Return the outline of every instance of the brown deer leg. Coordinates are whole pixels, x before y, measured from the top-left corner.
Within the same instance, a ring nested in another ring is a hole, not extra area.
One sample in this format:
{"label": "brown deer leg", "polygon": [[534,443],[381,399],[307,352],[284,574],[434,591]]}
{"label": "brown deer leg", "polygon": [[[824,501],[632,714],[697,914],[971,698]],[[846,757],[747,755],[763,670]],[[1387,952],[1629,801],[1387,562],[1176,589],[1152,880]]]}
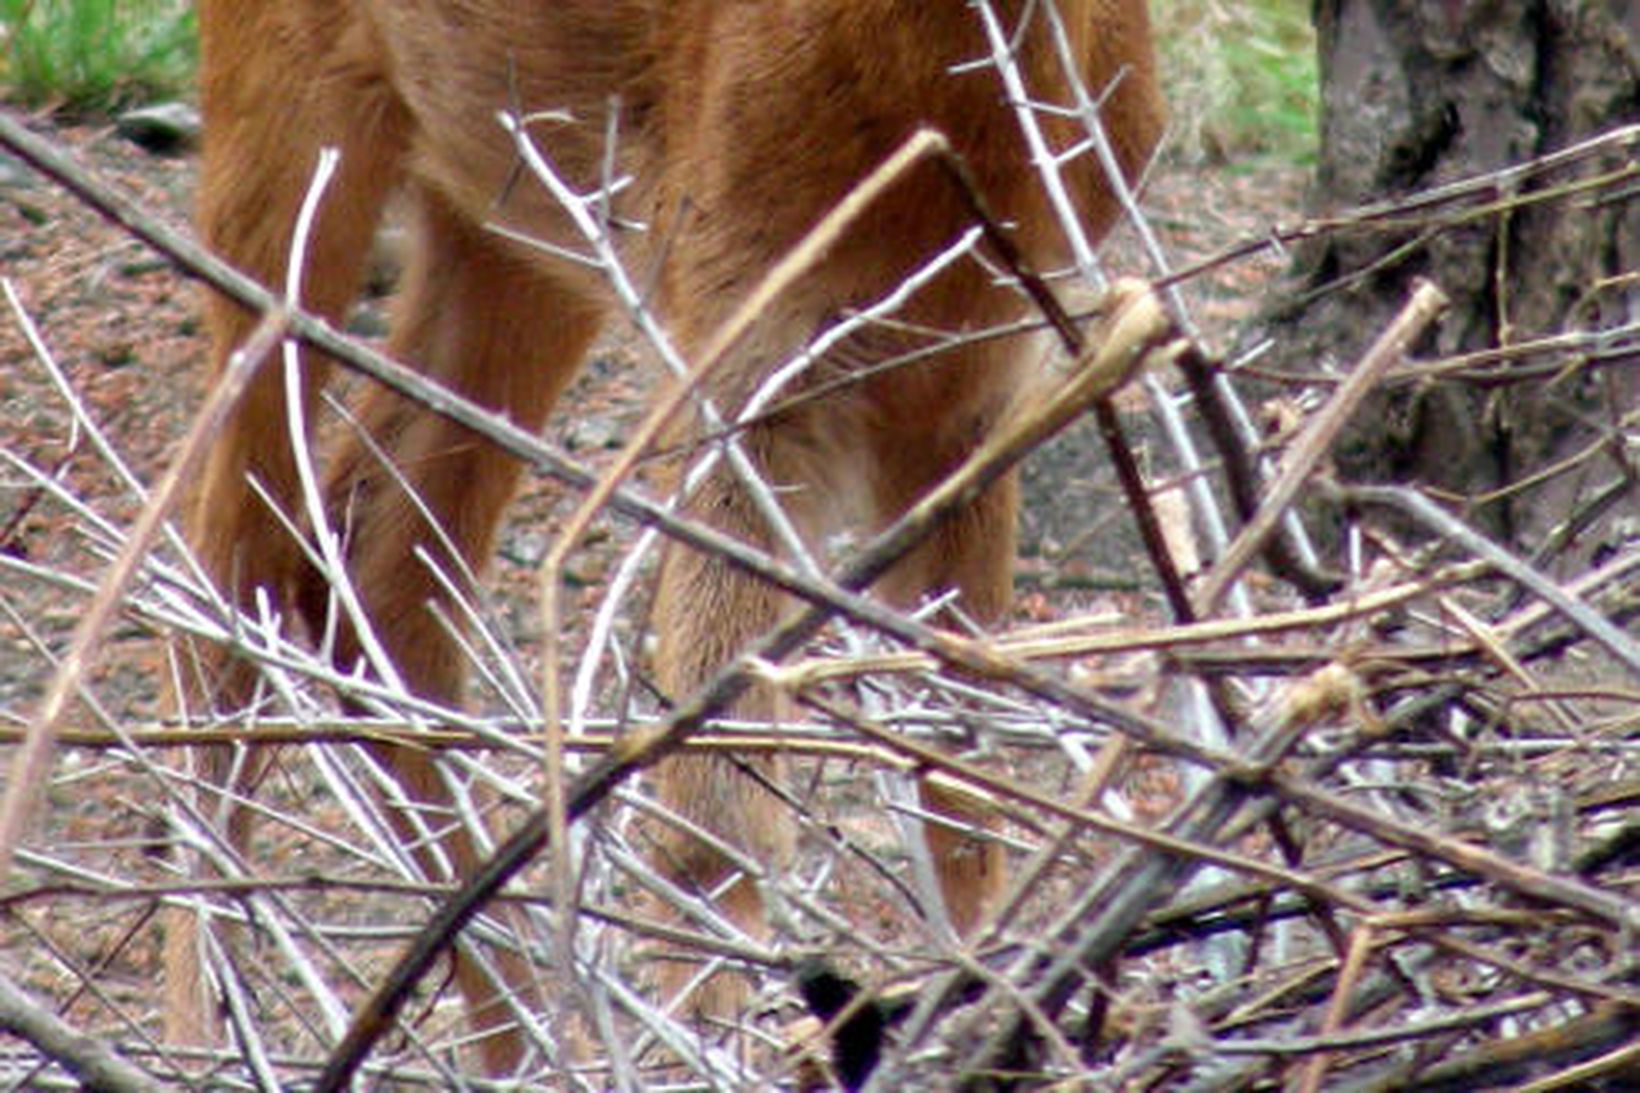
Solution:
{"label": "brown deer leg", "polygon": [[[386,91],[365,87],[345,108],[323,94],[325,58],[289,45],[267,25],[268,13],[225,17],[216,8],[200,16],[204,56],[203,101],[208,122],[200,182],[199,221],[206,240],[225,258],[270,286],[283,285],[293,227],[321,146],[337,146],[344,154],[311,238],[304,304],[336,321],[354,296],[382,202],[395,177],[402,146],[402,121]],[[293,510],[296,477],[288,439],[284,380],[276,362],[266,364],[210,456],[188,519],[190,540],[206,571],[234,604],[247,607],[259,587],[282,599],[302,564],[296,546],[248,484],[253,477],[287,510]],[[189,912],[168,915],[165,950],[166,1037],[176,1043],[216,1040],[216,1017],[205,983],[195,917]],[[240,708],[251,699],[256,672],[216,650],[203,650],[183,662],[184,685],[174,704],[192,715]],[[258,317],[214,295],[206,303],[215,375],[253,327]],[[248,792],[266,763],[259,752],[235,758],[227,749],[207,749],[199,757],[204,785]],[[232,850],[245,847],[247,812],[228,804],[218,789],[206,788],[196,796],[200,811],[224,813]],[[324,361],[307,354],[304,402],[311,404],[329,369]]]}
{"label": "brown deer leg", "polygon": [[[967,507],[953,515],[881,583],[881,591],[890,601],[909,607],[924,596],[954,589],[962,593],[957,605],[972,619],[987,624],[1003,621],[1012,599],[1012,568],[1016,547],[1017,483],[1011,474],[992,486]],[[981,837],[972,837],[955,828],[935,823],[925,824],[925,837],[934,862],[950,922],[960,936],[967,936],[1003,890],[1007,875],[1002,845],[984,835],[996,822],[983,796],[927,778],[920,785],[922,804],[929,812],[950,818],[955,824],[979,831]],[[887,514],[898,513],[924,491],[911,489],[920,479],[924,487],[936,484],[940,475],[917,475],[915,467],[901,465],[902,477],[888,483],[883,495]],[[880,467],[890,468],[886,452]]]}
{"label": "brown deer leg", "polygon": [[[780,593],[717,559],[674,545],[664,561],[655,611],[658,638],[657,675],[665,693],[681,700],[780,620],[791,607]],[[657,795],[670,809],[772,870],[780,870],[792,859],[793,823],[774,796],[725,759],[684,755],[664,762],[656,771]],[[835,468],[818,456],[825,445],[815,446],[814,422],[790,420],[749,434],[744,445],[766,481],[777,490],[795,527],[810,540],[814,529],[828,525],[825,507],[836,495]],[[753,544],[768,549],[772,536],[744,486],[725,471],[707,481],[688,504],[690,515]],[[692,836],[669,829],[659,832],[655,863],[666,877],[687,890],[708,893],[734,876],[733,863]],[[756,938],[768,934],[763,901],[751,878],[742,878],[729,888],[717,905],[738,926]],[[688,1002],[701,1016],[726,1017],[736,1010],[746,994],[743,980],[720,974]],[[784,712],[774,695],[755,688],[732,712],[737,716],[772,719]],[[691,966],[663,964],[659,981],[665,997],[676,997],[695,972]],[[842,414],[828,415],[825,425],[839,441],[850,429]],[[777,778],[782,766],[773,759],[746,759]]]}
{"label": "brown deer leg", "polygon": [[[362,431],[380,446],[421,507],[357,437],[340,453],[328,492],[332,521],[347,541],[351,575],[379,637],[409,687],[419,694],[458,705],[465,677],[460,653],[429,606],[444,597],[427,567],[414,556],[418,546],[453,572],[445,540],[474,571],[482,572],[492,551],[496,526],[522,472],[519,461],[466,430],[386,390],[372,391],[362,414]],[[398,305],[394,351],[457,392],[508,417],[525,430],[537,432],[600,325],[602,310],[592,299],[542,275],[498,241],[451,213],[434,196],[422,199],[421,247]],[[382,747],[377,752],[438,836],[449,870],[428,845],[416,857],[432,880],[468,876],[480,860],[474,840],[447,810],[452,801],[435,762],[417,749]],[[538,1003],[527,962],[508,952],[493,955],[502,983],[496,984],[471,958],[458,955],[454,971],[475,1028],[486,1034],[479,1044],[490,1072],[506,1073],[520,1061],[523,1043],[511,1024],[511,1005],[497,995],[497,986]],[[315,578],[304,591],[304,605],[313,626],[323,625],[329,591]],[[344,666],[360,653],[356,636],[344,626],[337,657]],[[402,838],[419,843],[410,817],[393,814]],[[443,532],[435,537],[423,509]]]}
{"label": "brown deer leg", "polygon": [[[777,620],[782,605],[772,590],[746,579],[721,561],[673,546],[664,561],[655,612],[659,643],[656,672],[664,693],[681,700]],[[790,857],[791,833],[775,799],[724,758],[683,755],[664,762],[656,771],[657,794],[662,804],[751,857],[777,867]],[[669,827],[657,831],[656,865],[669,880],[688,891],[705,895],[729,880],[736,871],[730,860],[692,836]],[[734,483],[713,480],[692,508],[695,516],[709,515],[720,529],[759,543],[763,538],[760,521]],[[740,877],[717,904],[737,926],[758,938],[766,933],[762,898],[751,878]],[[718,1017],[731,1015],[745,995],[745,986],[737,977],[715,976],[688,1003],[699,1014]],[[658,974],[663,997],[677,997],[695,973],[690,965],[665,963]],[[775,703],[768,696],[753,694],[734,712],[752,718],[773,716]],[[778,764],[767,761],[768,772],[777,774]]]}

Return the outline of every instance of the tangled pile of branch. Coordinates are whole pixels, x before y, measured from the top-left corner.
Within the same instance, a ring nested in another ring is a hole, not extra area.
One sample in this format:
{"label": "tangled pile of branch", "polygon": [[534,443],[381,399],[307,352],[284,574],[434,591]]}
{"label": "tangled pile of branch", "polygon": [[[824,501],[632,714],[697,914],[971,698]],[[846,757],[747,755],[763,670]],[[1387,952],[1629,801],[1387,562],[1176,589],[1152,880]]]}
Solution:
{"label": "tangled pile of branch", "polygon": [[[70,649],[36,648],[45,695],[26,725],[10,726],[2,857],[8,922],[0,984],[3,1071],[31,1083],[133,1089],[193,1081],[224,1088],[343,1087],[356,1073],[412,1086],[481,1088],[440,968],[448,947],[522,953],[536,966],[546,1008],[507,999],[534,1048],[519,1079],[562,1088],[779,1088],[832,1078],[854,1088],[993,1088],[1037,1080],[1109,1088],[1548,1088],[1633,1082],[1640,1073],[1637,859],[1638,542],[1574,551],[1596,516],[1632,491],[1633,407],[1615,407],[1613,478],[1575,494],[1543,552],[1525,559],[1413,489],[1331,483],[1325,457],[1338,430],[1375,386],[1463,373],[1407,354],[1441,307],[1439,288],[1424,285],[1345,377],[1297,377],[1317,391],[1276,452],[1259,453],[1225,366],[1201,346],[1176,291],[1121,281],[1085,316],[1017,262],[976,201],[976,231],[938,263],[987,254],[1035,300],[1041,328],[1065,350],[1067,372],[911,513],[819,580],[679,516],[674,508],[463,401],[248,283],[0,118],[0,138],[180,265],[267,316],[242,369],[296,338],[470,426],[587,499],[586,517],[614,519],[624,551],[579,650],[548,643],[545,695],[470,574],[446,574],[477,685],[467,709],[441,709],[372,675],[341,671],[264,616],[233,614],[165,522],[240,381],[230,371],[159,484],[145,490],[63,384],[95,454],[145,505],[134,526],[114,526],[50,474],[8,457],[9,473],[77,516],[97,577],[0,557],[5,572],[77,606],[83,622]],[[993,634],[953,634],[877,603],[861,591],[956,504],[1085,412],[1097,417],[1143,532],[1157,613],[1133,618],[1074,604],[1055,622]],[[681,748],[790,757],[773,790],[804,827],[802,855],[788,870],[741,862],[773,910],[769,937],[744,936],[702,892],[678,891],[647,865],[646,832],[666,819],[640,786],[643,768]],[[720,553],[793,594],[802,611],[688,700],[664,709],[644,692],[641,613],[630,604],[657,534]],[[267,697],[253,721],[136,725],[103,703],[92,668],[115,626],[154,634],[181,666],[193,642],[226,642],[263,669]],[[959,942],[944,921],[923,842],[913,780],[935,776],[995,809],[1015,867],[1010,890],[975,937]],[[365,747],[400,740],[440,754],[462,808],[427,824],[467,823],[495,850],[488,869],[459,891],[424,881],[384,812],[405,803]],[[206,936],[230,1048],[163,1042],[147,978],[165,907],[191,911]],[[251,855],[240,859],[193,770],[202,748],[280,748]],[[647,965],[661,959],[740,969],[759,986],[739,1023],[704,1029],[653,999]],[[1196,534],[1160,520],[1109,395],[1137,373],[1161,421],[1162,471],[1188,487]],[[659,357],[669,348],[586,195],[569,193],[519,132],[520,161],[581,216],[589,260],[604,269]],[[1634,329],[1567,332],[1537,347],[1536,364],[1606,368],[1634,362]],[[1291,236],[1435,219],[1493,194],[1485,180],[1395,209],[1298,228]],[[789,694],[802,722],[744,725],[718,715],[753,682]],[[1326,499],[1335,564],[1321,565],[1297,515],[1310,497]],[[909,162],[933,158],[962,173],[937,134],[921,134],[851,201]],[[40,917],[83,924],[96,962],[58,948]],[[814,255],[800,249],[746,305],[747,324]],[[211,864],[211,880],[180,874],[156,844],[179,843]],[[549,560],[559,566],[584,544],[574,522]],[[1201,421],[1219,459],[1203,463],[1189,421]],[[855,316],[852,327],[889,321],[893,300]],[[928,332],[923,356],[973,333]],[[1179,562],[1181,545],[1215,560],[1197,573]],[[1159,286],[1186,284],[1155,249]],[[542,630],[567,633],[551,596]],[[562,794],[542,792],[547,770],[566,772]],[[1629,150],[1637,134],[1622,131],[1598,147]],[[1282,580],[1247,579],[1259,558]],[[338,695],[371,719],[340,719]]]}

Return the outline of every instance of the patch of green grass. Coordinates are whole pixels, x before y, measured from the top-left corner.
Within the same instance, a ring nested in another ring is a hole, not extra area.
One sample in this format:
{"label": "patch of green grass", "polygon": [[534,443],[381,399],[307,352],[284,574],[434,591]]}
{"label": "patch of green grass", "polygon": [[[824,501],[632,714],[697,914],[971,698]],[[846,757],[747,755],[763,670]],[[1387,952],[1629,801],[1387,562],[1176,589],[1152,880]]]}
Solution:
{"label": "patch of green grass", "polygon": [[30,106],[77,114],[98,113],[179,94],[191,84],[197,56],[197,38],[192,5],[184,0],[0,0],[0,97]]}
{"label": "patch of green grass", "polygon": [[1315,157],[1318,82],[1310,0],[1153,0],[1152,7],[1177,147],[1189,159],[1230,160],[1263,155],[1309,164]]}

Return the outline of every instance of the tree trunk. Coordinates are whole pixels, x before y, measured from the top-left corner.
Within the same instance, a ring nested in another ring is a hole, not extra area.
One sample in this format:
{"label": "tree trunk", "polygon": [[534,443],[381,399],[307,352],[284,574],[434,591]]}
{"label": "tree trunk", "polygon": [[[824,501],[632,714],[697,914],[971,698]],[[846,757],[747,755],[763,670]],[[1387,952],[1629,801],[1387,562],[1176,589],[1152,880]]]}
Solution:
{"label": "tree trunk", "polygon": [[[1315,0],[1322,86],[1321,155],[1314,205],[1324,215],[1499,170],[1640,119],[1640,0]],[[1640,200],[1631,179],[1625,196],[1598,202],[1560,199],[1477,220],[1403,251],[1424,229],[1333,235],[1299,252],[1302,301],[1276,320],[1277,351],[1291,366],[1348,365],[1403,302],[1414,276],[1429,276],[1451,296],[1454,307],[1424,352],[1445,355],[1509,345],[1568,329],[1611,329],[1640,319],[1640,284],[1613,279],[1640,272]],[[1515,481],[1588,440],[1596,426],[1634,408],[1638,388],[1628,369],[1583,368],[1554,384],[1403,384],[1382,392],[1338,448],[1339,465],[1349,477],[1417,481],[1472,498]],[[1543,530],[1544,495],[1527,490],[1474,508],[1472,516],[1494,532],[1529,541]],[[1610,157],[1531,182],[1524,194],[1634,164],[1637,144]]]}

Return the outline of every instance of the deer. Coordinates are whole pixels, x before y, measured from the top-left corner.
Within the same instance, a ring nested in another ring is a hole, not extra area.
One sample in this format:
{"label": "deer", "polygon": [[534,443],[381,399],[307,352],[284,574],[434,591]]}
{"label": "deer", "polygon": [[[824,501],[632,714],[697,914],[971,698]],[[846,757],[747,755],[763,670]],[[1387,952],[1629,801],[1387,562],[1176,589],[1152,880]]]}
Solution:
{"label": "deer", "polygon": [[[320,149],[339,149],[339,165],[311,228],[302,305],[337,323],[358,294],[373,239],[390,199],[407,212],[412,246],[394,306],[390,353],[474,402],[538,432],[615,305],[596,274],[516,240],[577,243],[563,209],[518,178],[517,148],[495,119],[504,110],[550,111],[560,121],[539,137],[566,181],[588,192],[600,185],[611,152],[604,119],[619,110],[617,214],[650,227],[622,238],[639,264],[657,270],[654,304],[684,355],[698,348],[759,277],[853,186],[923,126],[943,133],[1022,252],[1043,267],[1062,260],[1065,246],[996,72],[958,67],[991,53],[972,5],[951,0],[559,0],[537,4],[503,0],[202,0],[198,8],[204,133],[196,222],[213,250],[270,287],[280,285],[290,262],[292,230]],[[330,459],[324,497],[347,534],[350,578],[400,675],[419,695],[459,704],[465,679],[451,638],[429,609],[446,595],[415,557],[418,548],[482,571],[522,469],[513,457],[385,388],[366,393],[358,417],[397,475],[354,438]],[[839,529],[885,527],[969,453],[1030,379],[1017,346],[979,341],[945,357],[875,376],[751,427],[742,440],[761,474],[778,487],[803,541],[819,544]],[[318,634],[326,624],[327,587],[272,508],[300,509],[284,387],[277,368],[262,370],[216,442],[187,516],[188,541],[230,602],[247,607],[262,593]],[[966,204],[925,164],[898,181],[777,304],[710,379],[709,395],[732,409],[779,362],[861,303],[876,299],[972,223]],[[661,563],[653,612],[655,680],[663,693],[682,697],[790,610],[782,595],[711,556],[674,545]],[[1162,111],[1145,0],[1057,0],[1057,12],[1126,180],[1137,180],[1161,137]],[[991,486],[878,582],[872,593],[898,606],[954,589],[968,618],[994,625],[1009,610],[1018,487],[1007,477]],[[675,812],[759,860],[789,854],[791,825],[770,795],[718,759],[678,755],[655,771],[655,795]],[[925,808],[955,822],[928,832],[952,925],[970,931],[1004,880],[1001,853],[972,801],[925,784]],[[1018,319],[1027,305],[978,263],[953,268],[906,305],[906,321],[948,330]],[[1035,96],[1066,102],[1072,97],[1050,26],[1035,2],[996,0]],[[488,1070],[507,1072],[524,1050],[489,975],[458,954],[454,971]],[[167,936],[169,1031],[184,1040],[210,1025],[196,942],[180,923]],[[717,474],[688,500],[686,515],[776,553],[770,530],[733,477]],[[721,852],[677,833],[662,835],[656,868],[690,890],[714,889],[734,874]],[[256,672],[228,653],[206,651],[193,668],[192,701],[226,711],[250,701]],[[1114,187],[1090,156],[1066,166],[1072,200],[1091,237],[1103,237],[1120,215]],[[376,748],[410,800],[434,810],[450,802],[434,761],[413,748]],[[205,303],[213,377],[251,333],[258,316],[219,295]],[[472,836],[452,827],[421,863],[433,880],[463,875],[479,860]],[[820,374],[863,368],[896,352],[894,337],[851,336],[821,363]],[[735,883],[722,898],[728,915],[755,936],[765,913],[755,884]],[[301,401],[311,411],[335,365],[307,351]],[[508,957],[498,969],[506,983],[533,999],[530,971]],[[359,660],[359,637],[343,625],[334,647],[339,666]],[[754,690],[738,713],[773,717],[778,699]],[[205,777],[254,789],[255,762]],[[1048,122],[1050,136],[1076,138],[1064,119]]]}

